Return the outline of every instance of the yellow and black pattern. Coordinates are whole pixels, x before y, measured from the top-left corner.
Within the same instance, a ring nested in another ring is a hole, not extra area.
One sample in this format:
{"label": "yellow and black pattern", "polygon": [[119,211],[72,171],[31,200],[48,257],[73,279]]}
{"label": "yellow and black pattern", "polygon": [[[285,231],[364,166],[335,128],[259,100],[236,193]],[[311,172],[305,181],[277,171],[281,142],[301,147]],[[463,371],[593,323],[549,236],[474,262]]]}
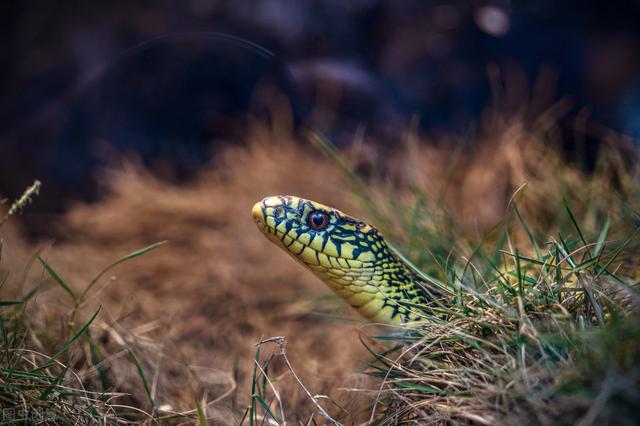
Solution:
{"label": "yellow and black pattern", "polygon": [[272,241],[319,276],[330,288],[371,321],[392,324],[397,324],[421,319],[420,310],[416,305],[426,306],[430,297],[420,281],[410,268],[391,251],[377,229],[340,211],[312,201],[293,196],[271,196],[254,205],[252,214],[260,230]]}

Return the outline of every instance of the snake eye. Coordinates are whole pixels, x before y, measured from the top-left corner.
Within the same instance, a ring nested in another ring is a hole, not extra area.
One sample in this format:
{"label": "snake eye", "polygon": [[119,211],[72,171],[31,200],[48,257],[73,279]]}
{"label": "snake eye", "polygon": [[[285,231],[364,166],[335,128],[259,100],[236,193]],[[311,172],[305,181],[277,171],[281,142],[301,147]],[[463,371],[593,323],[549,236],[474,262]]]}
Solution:
{"label": "snake eye", "polygon": [[324,230],[328,227],[329,223],[329,218],[328,214],[322,211],[317,210],[309,213],[308,219],[308,223],[311,229],[318,231]]}

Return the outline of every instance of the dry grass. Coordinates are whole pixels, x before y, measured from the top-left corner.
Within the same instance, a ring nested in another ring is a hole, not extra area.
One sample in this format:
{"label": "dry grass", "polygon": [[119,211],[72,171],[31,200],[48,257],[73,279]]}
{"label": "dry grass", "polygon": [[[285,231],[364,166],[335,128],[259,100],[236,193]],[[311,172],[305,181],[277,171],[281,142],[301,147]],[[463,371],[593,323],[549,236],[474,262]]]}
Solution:
{"label": "dry grass", "polygon": [[436,310],[427,308],[426,321],[408,326],[409,333],[382,335],[384,341],[397,344],[394,350],[379,355],[369,372],[382,379],[372,420],[385,424],[441,424],[446,423],[507,424],[634,424],[633,407],[640,402],[640,350],[636,338],[640,330],[637,316],[640,299],[637,288],[640,281],[638,250],[640,229],[640,170],[635,152],[622,135],[605,134],[595,170],[586,172],[564,161],[550,116],[534,122],[535,133],[521,119],[491,124],[494,134],[464,152],[440,152],[410,140],[397,161],[401,185],[393,185],[385,178],[364,182],[352,174],[354,184],[377,223],[415,264],[452,293],[447,303]]}
{"label": "dry grass", "polygon": [[[303,194],[341,206],[350,206],[345,193],[334,189],[344,184],[326,159],[309,149],[291,143],[290,134],[259,127],[247,149],[236,148],[225,153],[192,184],[182,187],[161,182],[133,164],[105,174],[105,201],[91,205],[76,205],[58,225],[63,241],[39,244],[42,256],[77,290],[103,267],[124,254],[158,241],[168,240],[165,246],[116,269],[97,285],[83,311],[86,316],[102,305],[102,310],[91,330],[104,345],[111,385],[120,391],[132,393],[141,407],[151,412],[139,379],[124,349],[132,348],[141,361],[149,381],[154,381],[154,405],[180,411],[194,408],[194,400],[217,401],[208,406],[208,413],[233,425],[248,403],[254,345],[260,338],[276,335],[289,336],[289,356],[307,385],[316,392],[340,396],[339,387],[361,387],[368,380],[354,373],[367,357],[358,340],[354,322],[334,320],[334,316],[358,320],[318,282],[271,246],[256,229],[249,212],[252,204],[266,195],[284,193]],[[27,293],[36,285],[48,280],[28,314],[40,324],[64,321],[71,309],[65,293],[43,276],[40,268],[32,266],[29,280],[24,280],[19,272],[12,275],[7,286],[18,295]],[[35,248],[24,244],[10,225],[2,228],[5,245],[4,270],[21,271],[35,252]],[[282,394],[290,411],[303,415],[314,408],[285,374]],[[92,379],[96,372],[85,371]]]}
{"label": "dry grass", "polygon": [[[448,259],[471,257],[475,242],[507,214],[513,193],[526,182],[524,195],[516,198],[530,226],[544,239],[572,226],[561,203],[567,198],[589,236],[597,235],[606,211],[617,225],[630,213],[624,203],[612,203],[612,193],[638,197],[637,170],[629,170],[614,149],[591,175],[567,166],[554,146],[554,113],[533,122],[534,133],[521,119],[498,123],[489,115],[486,126],[493,128],[475,144],[463,144],[457,149],[419,143],[414,134],[399,142],[393,157],[357,164],[374,172],[366,183],[340,171],[340,166],[309,146],[294,143],[288,125],[255,126],[245,147],[231,148],[219,156],[193,183],[178,186],[157,180],[133,161],[103,174],[105,200],[92,205],[74,205],[56,226],[62,240],[32,244],[22,240],[16,221],[0,227],[5,244],[0,269],[12,272],[2,292],[9,298],[19,298],[40,286],[35,298],[25,305],[30,348],[51,354],[70,337],[64,331],[73,307],[68,295],[33,262],[36,251],[78,292],[106,265],[126,253],[165,239],[169,243],[116,268],[99,281],[78,313],[76,328],[102,307],[90,329],[99,349],[100,368],[95,367],[87,344],[60,360],[69,365],[87,389],[128,393],[119,399],[156,417],[173,412],[189,412],[195,417],[198,405],[212,424],[238,424],[250,402],[256,343],[263,338],[286,335],[288,360],[311,393],[328,395],[343,408],[322,402],[332,416],[345,423],[367,421],[376,402],[376,419],[389,415],[414,421],[491,423],[504,416],[510,405],[499,399],[506,393],[487,372],[513,360],[511,351],[491,359],[497,352],[467,351],[466,347],[437,346],[448,354],[446,362],[433,371],[433,358],[421,357],[448,338],[479,329],[479,324],[505,329],[504,339],[513,335],[514,322],[474,299],[477,314],[425,328],[378,371],[392,383],[377,393],[380,380],[360,374],[372,357],[359,340],[359,319],[316,279],[270,245],[255,228],[248,211],[254,202],[269,194],[297,194],[335,206],[378,224],[420,267],[437,274]],[[279,356],[271,357],[266,346],[267,357],[268,375],[290,421],[320,420],[316,408]],[[510,212],[511,251],[528,243],[527,233]],[[359,145],[341,161],[355,167],[367,146]],[[428,393],[433,386],[441,391],[479,392],[482,398]],[[483,372],[469,380],[474,386],[460,386],[460,377],[471,371]],[[390,342],[366,340],[380,352]],[[62,383],[77,387],[79,382],[70,375]],[[614,235],[622,235],[632,222],[616,229]],[[347,189],[354,189],[363,202],[357,203]],[[489,244],[497,244],[496,234],[490,234]],[[265,384],[263,396],[274,395]],[[369,389],[365,392],[350,392],[345,389]],[[269,407],[277,412],[277,399]],[[608,139],[611,144],[620,145],[620,140]]]}

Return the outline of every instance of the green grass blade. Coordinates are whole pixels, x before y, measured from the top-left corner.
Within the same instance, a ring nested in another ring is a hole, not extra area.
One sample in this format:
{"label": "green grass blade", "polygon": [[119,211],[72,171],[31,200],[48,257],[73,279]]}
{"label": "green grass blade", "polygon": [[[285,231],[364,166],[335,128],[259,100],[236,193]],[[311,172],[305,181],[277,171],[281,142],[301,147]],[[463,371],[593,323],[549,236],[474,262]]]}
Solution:
{"label": "green grass blade", "polygon": [[535,239],[531,230],[526,222],[522,216],[514,199],[513,204],[514,210],[520,222],[525,230],[532,245],[536,253],[537,259],[542,259],[541,252],[539,247]]}
{"label": "green grass blade", "polygon": [[269,407],[263,399],[258,395],[253,395],[253,399],[257,401],[260,405],[266,414],[274,420],[278,425],[282,424],[276,417],[272,412]]}
{"label": "green grass blade", "polygon": [[582,240],[583,244],[587,245],[587,242],[577,222],[573,213],[568,205],[566,199],[563,199],[563,203],[564,207],[570,218],[572,223],[577,231],[580,238]]}
{"label": "green grass blade", "polygon": [[147,253],[167,243],[167,241],[161,241],[135,251],[129,254],[122,257],[111,264],[101,271],[89,284],[82,292],[78,298],[78,301],[81,302],[84,300],[87,294],[91,289],[99,280],[102,276],[115,267],[120,264],[127,261]]}
{"label": "green grass blade", "polygon": [[69,347],[85,333],[93,322],[101,310],[100,306],[93,315],[80,329],[62,348],[53,355],[52,359],[55,359],[66,351],[67,351]]}
{"label": "green grass blade", "polygon": [[88,329],[97,316],[101,309],[100,307],[93,315],[80,329],[74,336],[65,343],[65,345],[52,356],[50,357],[49,361],[42,366],[32,371],[34,372],[41,371],[51,366],[54,360],[67,351]]}
{"label": "green grass blade", "polygon": [[21,300],[5,301],[1,301],[0,299],[0,306],[6,306],[19,305],[24,303],[25,302]]}
{"label": "green grass blade", "polygon": [[428,394],[447,395],[447,393],[435,387],[424,385],[406,381],[399,380],[393,382],[394,385],[401,388],[409,389],[427,393]]}
{"label": "green grass blade", "polygon": [[63,290],[69,294],[73,300],[73,301],[77,303],[78,299],[75,294],[67,284],[57,273],[45,260],[38,256],[37,258],[44,268],[53,279],[57,283],[63,288]]}
{"label": "green grass blade", "polygon": [[55,378],[46,374],[30,371],[24,371],[13,368],[0,368],[0,372],[7,375],[7,376],[24,378],[31,379],[36,381],[45,382],[55,382]]}
{"label": "green grass blade", "polygon": [[3,317],[1,315],[0,317],[0,331],[2,335],[3,339],[3,345],[8,359],[9,341],[9,340]]}
{"label": "green grass blade", "polygon": [[[261,345],[258,345],[255,356],[253,368],[252,384],[251,391],[251,396],[255,395],[257,386],[257,368],[259,364]],[[255,401],[252,396],[249,414],[249,424],[252,426],[254,425],[255,417]]]}
{"label": "green grass blade", "polygon": [[47,400],[52,391],[56,389],[60,384],[66,375],[71,365],[67,365],[63,371],[56,377],[53,383],[42,392],[39,398],[41,401]]}
{"label": "green grass blade", "polygon": [[598,256],[602,250],[605,244],[604,245],[608,232],[610,223],[610,219],[608,215],[607,218],[604,223],[598,237],[596,245],[594,249],[594,257],[598,257]]}
{"label": "green grass blade", "polygon": [[150,388],[139,360],[133,351],[128,347],[128,352],[136,368],[138,374],[141,379],[147,397],[151,407],[155,409],[155,403],[151,394]]}
{"label": "green grass blade", "polygon": [[200,402],[196,397],[195,403],[196,401],[196,410],[198,422],[199,426],[207,426],[207,420],[204,411]]}
{"label": "green grass blade", "polygon": [[571,267],[572,268],[576,268],[577,264],[576,263],[570,255],[571,251],[570,247],[564,239],[560,233],[559,232],[558,237],[561,243],[562,244],[558,246],[563,255],[567,262]]}
{"label": "green grass blade", "polygon": [[94,339],[90,331],[88,331],[86,336],[89,344],[91,358],[91,362],[96,369],[98,373],[99,380],[103,391],[106,391],[109,387],[109,382],[107,378],[106,372],[104,367],[99,364],[103,361],[102,360],[99,352],[99,348]]}
{"label": "green grass blade", "polygon": [[630,243],[640,234],[640,226],[633,232],[633,234],[626,239],[620,247],[616,250],[612,256],[608,261],[596,275],[593,279],[596,279],[601,276],[605,272],[606,272],[608,268],[611,264]]}
{"label": "green grass blade", "polygon": [[37,287],[33,289],[26,295],[21,299],[22,303],[23,304],[30,300],[33,296],[39,289],[38,287]]}

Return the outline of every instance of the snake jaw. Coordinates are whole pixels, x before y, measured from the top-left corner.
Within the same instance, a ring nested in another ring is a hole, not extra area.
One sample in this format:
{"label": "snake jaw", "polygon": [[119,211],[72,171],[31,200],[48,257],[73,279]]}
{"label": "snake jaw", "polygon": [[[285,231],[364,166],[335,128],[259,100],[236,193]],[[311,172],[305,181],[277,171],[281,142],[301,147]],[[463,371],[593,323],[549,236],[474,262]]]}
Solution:
{"label": "snake jaw", "polygon": [[[375,228],[338,210],[316,202],[293,196],[270,196],[253,205],[252,216],[259,229],[267,238],[309,269],[334,291],[370,321],[393,324],[419,319],[407,304],[413,305],[426,303],[427,299],[415,276],[407,265],[390,252],[384,239]],[[320,211],[328,216],[328,226],[320,231],[309,225],[310,214]]]}

